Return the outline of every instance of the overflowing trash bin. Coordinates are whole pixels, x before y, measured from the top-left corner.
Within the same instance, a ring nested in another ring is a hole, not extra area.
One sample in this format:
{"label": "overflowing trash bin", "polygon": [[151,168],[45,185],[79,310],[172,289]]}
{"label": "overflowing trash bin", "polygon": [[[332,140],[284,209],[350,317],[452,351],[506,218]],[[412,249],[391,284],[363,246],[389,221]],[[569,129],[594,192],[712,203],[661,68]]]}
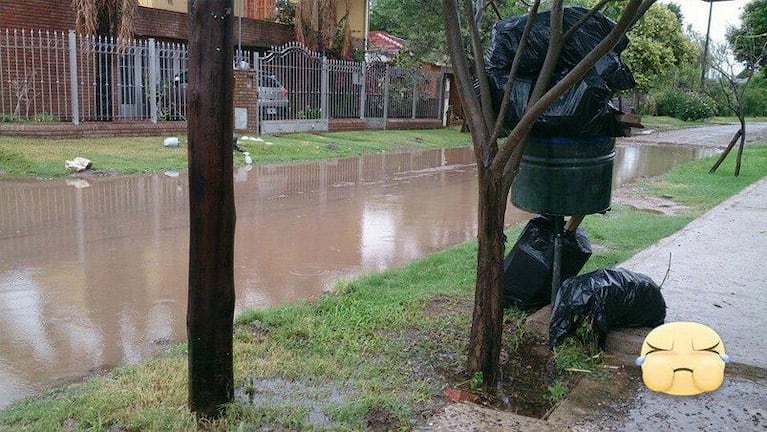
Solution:
{"label": "overflowing trash bin", "polygon": [[[649,278],[624,270],[602,270],[582,276],[576,276],[591,255],[591,246],[585,232],[578,225],[584,216],[610,210],[615,137],[624,135],[627,129],[620,112],[611,103],[614,93],[636,87],[634,76],[619,56],[629,43],[625,36],[579,80],[540,115],[533,126],[524,145],[520,166],[512,187],[512,201],[517,207],[543,216],[531,220],[503,262],[504,305],[530,311],[552,302],[553,309],[550,334],[552,346],[572,329],[577,316],[590,316],[601,338],[609,328],[622,325],[654,325],[665,318],[665,306],[659,288]],[[526,111],[548,51],[551,13],[543,12],[536,16],[511,87],[509,105],[503,117],[503,132],[507,134],[514,128]],[[599,13],[588,16],[589,9],[581,7],[563,8],[563,33],[567,33],[576,23],[583,22],[565,42],[549,84],[556,85],[613,30],[617,23]],[[499,21],[495,24],[485,61],[493,108],[499,114],[511,66],[530,16],[522,15]],[[565,229],[565,218],[570,215],[569,227]],[[561,279],[567,280],[560,290]]]}

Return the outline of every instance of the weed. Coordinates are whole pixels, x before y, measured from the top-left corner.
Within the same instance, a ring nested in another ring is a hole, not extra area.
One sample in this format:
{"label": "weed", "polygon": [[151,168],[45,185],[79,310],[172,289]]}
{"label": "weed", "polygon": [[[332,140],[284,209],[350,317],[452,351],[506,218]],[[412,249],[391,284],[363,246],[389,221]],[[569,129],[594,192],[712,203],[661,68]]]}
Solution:
{"label": "weed", "polygon": [[476,371],[469,381],[469,386],[472,391],[476,391],[482,388],[484,376],[483,378],[483,372],[481,371]]}
{"label": "weed", "polygon": [[547,388],[548,392],[545,398],[553,404],[556,404],[562,401],[565,397],[567,392],[567,388],[562,382],[558,380],[551,385]]}

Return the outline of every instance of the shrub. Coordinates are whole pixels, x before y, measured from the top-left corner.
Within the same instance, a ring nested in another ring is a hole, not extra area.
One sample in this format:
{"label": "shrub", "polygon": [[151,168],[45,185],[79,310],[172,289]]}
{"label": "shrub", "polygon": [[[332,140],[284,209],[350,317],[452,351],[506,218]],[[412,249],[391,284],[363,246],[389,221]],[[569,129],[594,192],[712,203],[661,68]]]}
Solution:
{"label": "shrub", "polygon": [[636,110],[639,115],[647,115],[651,116],[658,115],[657,110],[655,98],[651,95],[643,95],[640,99],[636,107]]}
{"label": "shrub", "polygon": [[715,112],[715,104],[708,97],[702,96],[697,93],[690,91],[686,91],[672,88],[661,92],[655,96],[657,115],[664,116],[669,116],[681,119],[685,121],[694,120],[701,120],[712,116]]}

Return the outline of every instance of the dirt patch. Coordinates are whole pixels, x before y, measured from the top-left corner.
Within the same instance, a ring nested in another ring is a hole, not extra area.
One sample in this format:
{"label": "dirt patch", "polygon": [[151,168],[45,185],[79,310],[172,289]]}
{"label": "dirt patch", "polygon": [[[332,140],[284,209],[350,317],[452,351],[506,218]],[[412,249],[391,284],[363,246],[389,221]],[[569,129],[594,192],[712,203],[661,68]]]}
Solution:
{"label": "dirt patch", "polygon": [[402,426],[397,414],[387,407],[380,405],[375,405],[366,413],[366,419],[367,429],[372,432],[400,430]]}
{"label": "dirt patch", "polygon": [[667,196],[654,196],[647,193],[635,184],[629,184],[616,189],[613,194],[614,202],[620,204],[625,205],[635,210],[657,214],[668,215],[677,215],[686,212],[689,208],[673,201],[673,197]]}
{"label": "dirt patch", "polygon": [[424,308],[424,315],[428,317],[437,317],[455,313],[457,311],[471,311],[473,298],[465,296],[459,296],[437,295],[431,298],[430,297],[428,306]]}
{"label": "dirt patch", "polygon": [[477,395],[477,404],[494,409],[540,419],[545,417],[565,394],[555,397],[551,387],[558,388],[565,393],[574,387],[579,377],[571,374],[557,372],[554,362],[554,355],[544,339],[531,334],[516,334],[517,330],[513,325],[507,327],[504,337],[504,346],[501,353],[501,379],[497,387],[492,389],[478,387],[477,382],[465,373],[454,374],[449,381],[449,386],[465,392],[471,392]]}

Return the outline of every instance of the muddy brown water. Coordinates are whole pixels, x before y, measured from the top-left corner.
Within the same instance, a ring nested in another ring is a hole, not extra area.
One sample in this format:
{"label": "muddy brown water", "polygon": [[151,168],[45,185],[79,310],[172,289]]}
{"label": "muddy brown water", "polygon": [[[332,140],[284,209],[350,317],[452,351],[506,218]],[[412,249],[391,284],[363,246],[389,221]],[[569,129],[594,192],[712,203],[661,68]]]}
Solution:
{"label": "muddy brown water", "polygon": [[[0,407],[41,389],[144,358],[168,343],[185,339],[188,236],[188,199],[185,175],[171,172],[153,175],[59,180],[0,180],[0,402]],[[336,280],[401,265],[439,249],[476,236],[476,173],[469,148],[390,153],[379,153],[356,158],[318,162],[256,166],[235,171],[237,215],[235,261],[237,309],[277,305],[315,296],[332,289]],[[710,154],[713,150],[626,145],[617,148],[615,184],[663,173],[676,163]],[[506,221],[510,226],[530,216],[510,206]]]}

